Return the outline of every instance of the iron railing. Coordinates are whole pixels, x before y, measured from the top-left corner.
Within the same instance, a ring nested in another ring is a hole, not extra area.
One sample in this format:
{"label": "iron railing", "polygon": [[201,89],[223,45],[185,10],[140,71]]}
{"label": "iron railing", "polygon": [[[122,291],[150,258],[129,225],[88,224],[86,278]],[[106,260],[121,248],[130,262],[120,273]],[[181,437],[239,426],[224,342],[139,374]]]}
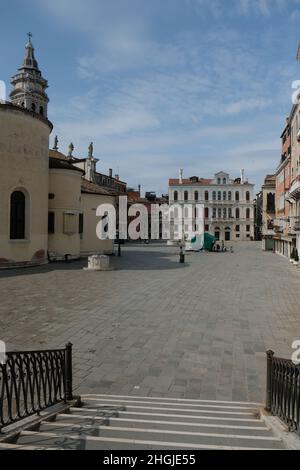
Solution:
{"label": "iron railing", "polygon": [[290,360],[275,357],[273,351],[267,351],[267,389],[266,410],[277,416],[288,425],[290,431],[294,431],[300,435],[300,365],[296,365]]}
{"label": "iron railing", "polygon": [[35,415],[48,408],[61,402],[72,400],[72,344],[68,343],[65,349],[37,351],[9,352],[6,355],[6,359],[2,365],[0,362],[0,429],[17,422],[28,417]]}

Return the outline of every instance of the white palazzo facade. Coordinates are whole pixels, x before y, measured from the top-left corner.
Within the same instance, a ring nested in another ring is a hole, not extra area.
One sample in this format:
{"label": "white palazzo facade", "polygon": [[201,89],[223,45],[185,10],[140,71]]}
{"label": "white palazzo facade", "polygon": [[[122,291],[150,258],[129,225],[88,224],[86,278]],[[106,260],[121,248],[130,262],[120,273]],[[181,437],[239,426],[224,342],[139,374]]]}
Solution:
{"label": "white palazzo facade", "polygon": [[[205,179],[194,176],[187,179],[183,178],[183,170],[180,171],[179,179],[169,179],[169,199],[170,205],[179,204],[183,206],[187,204],[193,205],[196,209],[197,204],[204,204],[204,231],[215,236],[217,240],[226,242],[235,241],[249,241],[254,239],[254,209],[253,194],[254,184],[249,183],[245,178],[243,169],[240,177],[233,180],[228,173],[222,171],[215,174],[213,179]],[[195,223],[195,233],[198,228]]]}

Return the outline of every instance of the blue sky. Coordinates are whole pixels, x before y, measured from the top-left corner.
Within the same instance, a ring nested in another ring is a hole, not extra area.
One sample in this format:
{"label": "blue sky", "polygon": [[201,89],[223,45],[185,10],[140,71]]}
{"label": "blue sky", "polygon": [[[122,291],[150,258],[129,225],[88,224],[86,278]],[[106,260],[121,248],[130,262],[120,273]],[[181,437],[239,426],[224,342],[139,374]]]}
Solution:
{"label": "blue sky", "polygon": [[100,159],[98,170],[105,173],[110,168],[131,186],[141,184],[143,189],[166,193],[168,177],[177,177],[179,168],[183,168],[186,176],[196,175],[209,177],[218,170],[225,170],[237,177],[241,168],[245,168],[247,177],[259,186],[265,174],[274,171],[280,159],[280,135],[291,106],[292,82],[300,78],[300,64],[295,61],[299,38],[300,0],[25,0],[11,0],[1,5],[0,79],[8,81],[22,61],[27,31],[31,31],[39,65],[50,86],[48,92],[50,98],[49,117],[55,126],[50,142],[58,133],[61,151],[66,152],[70,141],[74,143],[76,156],[86,156],[89,142],[94,141],[95,155]]}

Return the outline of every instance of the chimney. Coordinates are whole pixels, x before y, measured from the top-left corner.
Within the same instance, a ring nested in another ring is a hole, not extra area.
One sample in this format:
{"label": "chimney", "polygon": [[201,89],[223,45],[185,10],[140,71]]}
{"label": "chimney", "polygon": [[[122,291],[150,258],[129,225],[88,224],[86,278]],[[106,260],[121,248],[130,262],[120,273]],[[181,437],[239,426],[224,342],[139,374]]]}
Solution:
{"label": "chimney", "polygon": [[109,169],[109,177],[112,178],[113,176],[113,170],[111,169]]}
{"label": "chimney", "polygon": [[241,184],[244,184],[245,182],[245,171],[243,168],[241,171]]}
{"label": "chimney", "polygon": [[179,172],[179,184],[183,184],[183,169],[180,169]]}

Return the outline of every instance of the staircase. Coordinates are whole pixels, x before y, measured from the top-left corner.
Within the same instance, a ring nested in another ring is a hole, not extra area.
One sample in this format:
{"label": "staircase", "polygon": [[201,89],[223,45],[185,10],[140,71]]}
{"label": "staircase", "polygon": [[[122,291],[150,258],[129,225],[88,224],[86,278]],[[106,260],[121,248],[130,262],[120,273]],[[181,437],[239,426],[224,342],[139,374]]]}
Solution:
{"label": "staircase", "polygon": [[43,450],[104,450],[165,449],[174,450],[178,449],[195,450],[209,449],[232,450],[285,449],[283,442],[268,428],[260,414],[261,405],[256,403],[193,400],[109,395],[82,395],[83,406],[79,408],[69,407],[51,417],[47,417],[29,430],[21,430],[12,443],[4,442],[0,443],[0,450]]}

